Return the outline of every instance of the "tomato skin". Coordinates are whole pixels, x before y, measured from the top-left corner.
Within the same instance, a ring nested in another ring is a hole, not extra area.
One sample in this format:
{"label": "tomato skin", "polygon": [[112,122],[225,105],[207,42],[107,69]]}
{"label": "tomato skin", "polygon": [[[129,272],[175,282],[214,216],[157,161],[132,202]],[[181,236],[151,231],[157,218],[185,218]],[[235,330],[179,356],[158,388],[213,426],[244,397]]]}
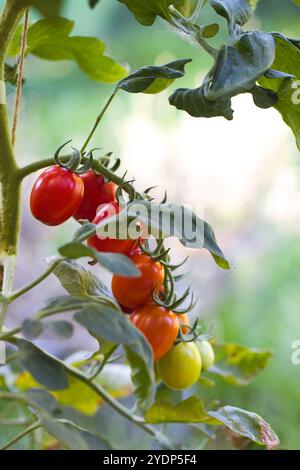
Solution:
{"label": "tomato skin", "polygon": [[[181,325],[190,325],[190,321],[188,316],[186,315],[188,314],[178,314],[177,317]],[[181,329],[182,333],[184,334],[188,334],[190,330],[191,329],[186,326],[182,326]]]}
{"label": "tomato skin", "polygon": [[95,174],[93,170],[90,170],[81,176],[84,186],[84,195],[80,205],[74,216],[76,220],[85,219],[91,221],[95,218],[98,207],[103,204],[115,201],[115,195],[117,187],[113,182],[105,183],[103,176]]}
{"label": "tomato skin", "polygon": [[201,357],[198,349],[195,343],[182,342],[172,348],[157,364],[157,371],[159,376],[167,386],[176,390],[183,390],[190,387],[196,383],[200,376],[201,372]]}
{"label": "tomato skin", "polygon": [[31,191],[30,202],[31,211],[34,217],[41,222],[47,225],[54,226],[60,225],[73,216],[80,204],[84,193],[84,186],[80,176],[60,166],[52,166],[44,171],[37,179]]}
{"label": "tomato skin", "polygon": [[134,311],[129,317],[132,322],[146,337],[153,350],[154,359],[158,360],[164,356],[172,347],[178,335],[179,325],[177,317],[173,312],[168,310],[153,303],[151,303]]}
{"label": "tomato skin", "polygon": [[[106,238],[104,239],[98,238],[97,234],[88,239],[87,243],[91,247],[101,252],[107,252],[116,253],[129,254],[136,245],[138,240],[133,240],[129,239],[127,240]],[[120,213],[120,208],[119,203],[115,201],[106,204],[101,207],[93,221],[94,224],[97,224],[102,221],[111,216]]]}
{"label": "tomato skin", "polygon": [[214,351],[211,345],[208,341],[197,341],[197,346],[200,353],[201,358],[202,362],[202,370],[205,371],[209,369],[214,365],[215,361],[215,356]]}
{"label": "tomato skin", "polygon": [[140,271],[141,275],[140,277],[132,278],[115,275],[113,275],[112,282],[112,291],[117,301],[123,306],[129,308],[137,308],[152,300],[152,292],[159,291],[164,281],[164,269],[161,263],[153,261],[150,256],[143,253],[140,249],[136,249],[129,257]]}

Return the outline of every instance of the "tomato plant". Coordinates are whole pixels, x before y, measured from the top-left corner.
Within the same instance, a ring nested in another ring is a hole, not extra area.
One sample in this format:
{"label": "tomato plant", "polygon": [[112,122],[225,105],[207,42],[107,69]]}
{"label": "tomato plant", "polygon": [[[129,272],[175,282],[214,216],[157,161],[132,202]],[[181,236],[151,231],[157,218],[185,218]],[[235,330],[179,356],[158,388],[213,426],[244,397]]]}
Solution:
{"label": "tomato plant", "polygon": [[[124,447],[123,443],[110,442],[108,431],[97,413],[104,405],[120,418],[120,431],[124,422],[151,438],[151,448],[182,449],[166,432],[162,433],[156,426],[164,423],[199,424],[206,438],[214,438],[214,428],[224,429],[245,441],[271,448],[279,447],[279,439],[268,423],[257,414],[232,406],[211,407],[199,398],[199,386],[214,385],[213,376],[217,376],[231,385],[247,385],[266,367],[271,355],[269,350],[250,348],[233,343],[210,342],[211,332],[199,316],[190,324],[189,312],[196,314],[196,304],[186,277],[176,270],[182,265],[172,263],[171,250],[166,247],[166,238],[176,237],[186,249],[207,250],[218,268],[227,270],[231,267],[218,243],[212,227],[197,214],[178,203],[154,200],[150,189],[138,191],[132,179],[118,173],[119,160],[115,161],[110,152],[103,155],[91,147],[92,140],[112,102],[120,93],[149,94],[159,93],[184,77],[192,59],[179,58],[162,65],[145,65],[133,72],[106,53],[104,42],[96,37],[73,35],[74,22],[60,15],[64,0],[5,0],[0,20],[0,176],[2,196],[1,229],[1,253],[0,342],[0,360],[7,351],[7,364],[0,368],[0,426],[12,429],[7,442],[1,442],[2,449],[8,449],[29,434],[33,437],[32,448],[100,449]],[[257,0],[115,0],[121,14],[126,8],[142,26],[151,27],[157,19],[209,55],[211,65],[202,83],[194,89],[175,87],[168,100],[171,105],[195,118],[233,118],[232,99],[247,92],[259,108],[276,108],[293,131],[300,149],[300,116],[298,108],[298,81],[300,77],[300,42],[281,33],[246,30],[246,24],[253,14]],[[72,60],[89,79],[112,86],[111,92],[80,148],[58,158],[62,145],[51,157],[21,166],[15,147],[24,79],[24,62],[30,54],[48,61]],[[14,289],[20,233],[22,180],[42,170],[32,189],[30,203],[33,216],[46,225],[58,225],[73,217],[79,223],[76,230],[48,261],[47,269],[23,287]],[[45,306],[37,308],[33,297],[25,319],[10,329],[7,323],[8,307],[23,295],[28,295],[51,275],[56,276],[64,290],[64,294],[45,300]],[[77,347],[75,358],[57,354],[57,346],[53,339],[52,354],[35,342],[46,332],[64,339],[72,337],[75,327],[84,329],[98,343],[98,349],[87,355]],[[193,241],[186,235],[174,214],[185,211],[189,215],[198,236]],[[95,273],[92,266],[98,263],[113,275],[111,289]],[[118,233],[102,237],[104,227],[125,226],[125,238]],[[187,390],[188,398],[175,401],[168,389]],[[16,88],[15,104],[11,110],[6,91],[9,85]],[[146,240],[139,240],[141,233],[131,236],[132,223],[150,235]],[[204,4],[215,15],[216,23],[205,24]],[[32,23],[29,14],[34,7],[42,18]],[[102,2],[90,0],[89,5],[97,12]],[[72,322],[56,318],[62,313],[72,318]],[[183,278],[188,286],[185,290],[177,285]],[[156,382],[155,369],[163,382],[163,387]],[[80,262],[80,258],[88,259],[91,268]],[[219,29],[223,24],[222,38],[218,37]],[[42,431],[36,443],[36,429]],[[16,423],[22,430],[14,434]],[[125,400],[130,396],[130,407]]]}

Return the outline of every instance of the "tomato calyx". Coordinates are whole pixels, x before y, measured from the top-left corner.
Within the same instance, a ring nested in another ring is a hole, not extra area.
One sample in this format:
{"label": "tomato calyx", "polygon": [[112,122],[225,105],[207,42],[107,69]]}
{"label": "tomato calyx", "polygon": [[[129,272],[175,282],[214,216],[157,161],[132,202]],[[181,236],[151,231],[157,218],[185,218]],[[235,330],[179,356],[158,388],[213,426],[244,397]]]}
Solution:
{"label": "tomato calyx", "polygon": [[71,139],[60,146],[56,151],[54,155],[54,160],[57,165],[63,168],[79,175],[85,173],[92,168],[93,162],[93,154],[91,150],[87,155],[85,163],[80,167],[82,156],[81,151],[74,147],[70,147],[74,150],[72,154],[66,156],[67,160],[67,163],[62,162],[60,158],[60,151],[73,140]]}

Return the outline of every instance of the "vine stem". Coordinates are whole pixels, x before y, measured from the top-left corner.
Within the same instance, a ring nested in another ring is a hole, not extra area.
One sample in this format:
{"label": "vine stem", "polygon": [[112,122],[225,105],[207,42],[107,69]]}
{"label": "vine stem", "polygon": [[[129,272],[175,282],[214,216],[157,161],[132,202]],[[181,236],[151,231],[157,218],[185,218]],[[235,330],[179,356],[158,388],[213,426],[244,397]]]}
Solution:
{"label": "vine stem", "polygon": [[112,94],[111,94],[109,98],[98,117],[97,118],[95,123],[91,131],[81,149],[81,153],[83,153],[86,149],[88,145],[99,125],[102,119],[110,105],[116,95],[118,91],[118,88],[116,87]]}
{"label": "vine stem", "polygon": [[7,299],[8,303],[10,303],[26,293],[42,282],[44,280],[54,271],[57,266],[63,259],[58,259],[60,260],[55,261],[50,265],[48,269],[37,278],[27,285],[17,290],[10,295],[9,295]]}
{"label": "vine stem", "polygon": [[29,9],[27,9],[25,13],[25,18],[23,28],[22,30],[21,49],[19,60],[18,70],[17,89],[15,102],[15,106],[13,119],[12,132],[12,144],[14,148],[16,138],[16,133],[19,115],[22,95],[22,89],[23,73],[25,57],[26,50],[27,44],[27,35],[29,20]]}
{"label": "vine stem", "polygon": [[24,437],[42,426],[41,422],[38,420],[33,423],[24,430],[17,435],[13,438],[10,441],[0,448],[0,450],[5,450],[7,449],[16,443]]}

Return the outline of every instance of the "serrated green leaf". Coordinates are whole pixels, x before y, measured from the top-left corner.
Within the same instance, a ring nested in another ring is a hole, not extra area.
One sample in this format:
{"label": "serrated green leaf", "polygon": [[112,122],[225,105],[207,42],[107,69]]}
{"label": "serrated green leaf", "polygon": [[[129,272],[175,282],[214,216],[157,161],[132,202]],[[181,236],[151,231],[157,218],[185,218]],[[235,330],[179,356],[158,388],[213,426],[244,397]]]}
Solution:
{"label": "serrated green leaf", "polygon": [[227,343],[213,345],[216,356],[216,362],[214,366],[210,368],[209,372],[220,376],[227,382],[233,385],[246,385],[252,382],[255,377],[263,370],[266,368],[272,355],[272,352],[268,350],[262,350],[254,348],[249,348],[233,343]]}
{"label": "serrated green leaf", "polygon": [[[264,87],[269,88],[277,93],[278,99],[274,107],[280,112],[284,121],[292,130],[296,138],[296,142],[300,151],[300,106],[299,102],[300,96],[299,88],[300,80],[300,50],[295,43],[279,34],[274,34],[276,45],[276,50],[275,59],[272,65],[273,70],[288,74],[287,78],[274,75],[268,75],[261,78],[258,82]],[[288,78],[291,74],[294,78]]]}
{"label": "serrated green leaf", "polygon": [[[29,27],[26,54],[31,53],[43,59],[55,61],[64,60],[70,60],[75,61],[84,73],[94,80],[110,83],[117,81],[126,75],[127,71],[124,66],[118,63],[111,58],[105,55],[105,45],[101,40],[94,37],[78,36],[69,37],[75,23],[65,18],[51,18],[38,21]],[[14,56],[18,54],[20,49],[22,26],[17,29],[17,31],[11,41],[8,51],[8,56]]]}
{"label": "serrated green leaf", "polygon": [[66,372],[64,368],[58,360],[53,356],[47,353],[29,341],[22,339],[17,339],[17,345],[21,353],[20,360],[24,368],[41,384],[51,390],[62,390],[68,388],[68,380]]}
{"label": "serrated green leaf", "polygon": [[111,293],[102,281],[101,281],[90,271],[78,262],[65,260],[59,263],[54,270],[54,274],[57,276],[63,286],[71,296],[77,297],[88,298],[92,297],[104,299],[108,299],[108,301],[112,302],[113,298]]}
{"label": "serrated green leaf", "polygon": [[132,93],[144,93],[153,94],[161,92],[174,82],[175,79],[183,77],[185,72],[184,68],[187,63],[191,62],[191,59],[180,59],[182,60],[177,60],[162,66],[145,66],[126,77],[119,82],[117,86],[123,90]]}
{"label": "serrated green leaf", "polygon": [[101,343],[102,339],[115,344],[122,344],[126,352],[132,371],[132,380],[135,387],[135,394],[141,408],[145,410],[153,403],[155,382],[154,374],[152,350],[144,335],[140,331],[136,329],[126,316],[119,311],[105,305],[97,304],[91,305],[76,313],[74,317],[76,321],[86,328],[92,336],[94,336]]}

